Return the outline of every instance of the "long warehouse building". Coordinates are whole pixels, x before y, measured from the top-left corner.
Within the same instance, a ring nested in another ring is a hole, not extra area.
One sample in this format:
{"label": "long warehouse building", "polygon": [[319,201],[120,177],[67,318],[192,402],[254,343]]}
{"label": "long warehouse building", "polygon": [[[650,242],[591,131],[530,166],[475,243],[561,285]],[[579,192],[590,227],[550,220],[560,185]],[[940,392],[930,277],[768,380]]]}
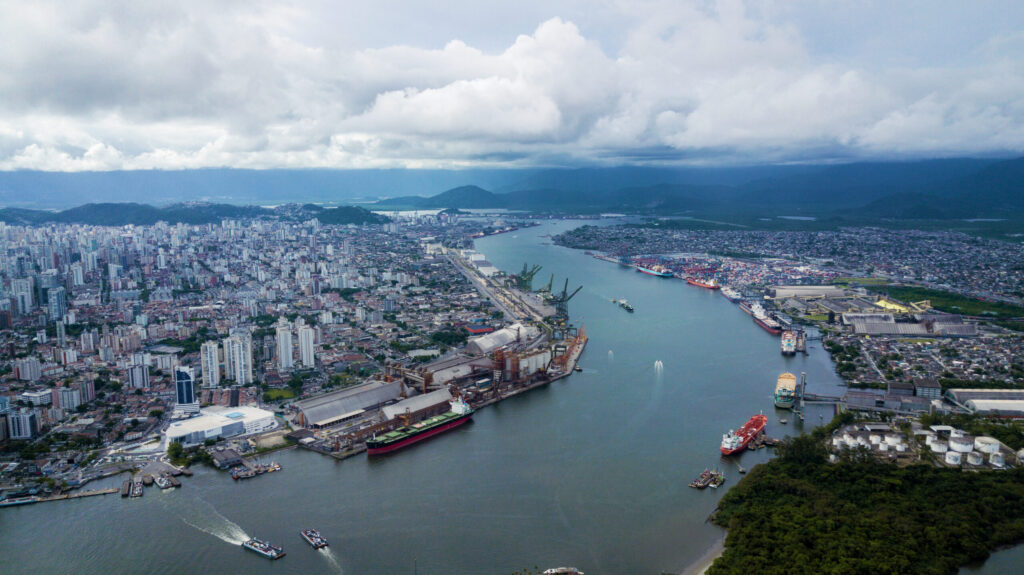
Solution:
{"label": "long warehouse building", "polygon": [[382,381],[374,381],[365,384],[299,401],[294,404],[300,411],[300,422],[304,427],[319,428],[332,426],[357,417],[370,409],[376,409],[399,400],[403,391],[403,385],[401,381],[386,382]]}

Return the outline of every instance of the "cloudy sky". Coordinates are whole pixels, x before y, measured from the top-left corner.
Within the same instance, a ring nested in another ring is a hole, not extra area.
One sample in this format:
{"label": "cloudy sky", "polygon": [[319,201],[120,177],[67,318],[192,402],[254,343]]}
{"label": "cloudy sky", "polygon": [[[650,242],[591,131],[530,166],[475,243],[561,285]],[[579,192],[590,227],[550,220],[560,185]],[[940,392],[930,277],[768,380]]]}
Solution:
{"label": "cloudy sky", "polygon": [[747,2],[519,0],[494,7],[478,0],[270,2],[257,1],[0,1],[0,169],[87,170],[195,168],[553,166],[683,163],[718,164],[1021,154],[1024,150],[1024,2],[769,1]]}

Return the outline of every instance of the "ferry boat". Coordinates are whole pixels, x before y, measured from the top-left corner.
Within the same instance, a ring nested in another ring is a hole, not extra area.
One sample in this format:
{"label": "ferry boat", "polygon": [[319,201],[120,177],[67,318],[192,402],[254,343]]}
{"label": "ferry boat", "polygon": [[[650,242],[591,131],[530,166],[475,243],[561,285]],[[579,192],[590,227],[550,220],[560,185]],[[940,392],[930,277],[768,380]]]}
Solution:
{"label": "ferry boat", "polygon": [[286,554],[281,547],[275,546],[265,541],[253,538],[241,543],[242,547],[249,550],[257,553],[269,559],[274,560],[282,558]]}
{"label": "ferry boat", "polygon": [[664,266],[660,265],[645,266],[637,263],[635,267],[638,272],[659,277],[672,277],[672,272]]}
{"label": "ferry boat", "polygon": [[739,303],[742,299],[742,294],[738,291],[732,288],[725,286],[723,286],[720,291],[720,292],[725,298],[734,303]]}
{"label": "ferry boat", "polygon": [[735,431],[731,431],[727,434],[723,435],[721,446],[721,453],[724,455],[731,455],[745,449],[750,442],[764,431],[767,421],[767,417],[761,413],[750,418],[742,427]]}
{"label": "ferry boat", "polygon": [[717,290],[721,288],[721,287],[714,278],[708,279],[702,279],[691,277],[687,277],[686,280],[687,284],[707,289],[713,290]]}
{"label": "ferry boat", "polygon": [[792,356],[796,354],[797,340],[797,334],[792,330],[785,330],[782,334],[780,345],[781,354],[787,356]]}
{"label": "ferry boat", "polygon": [[303,529],[300,533],[303,539],[315,549],[318,549],[329,546],[327,541],[316,529]]}
{"label": "ferry boat", "polygon": [[373,455],[391,452],[449,430],[465,423],[472,417],[474,411],[462,398],[458,397],[450,401],[451,410],[443,414],[431,417],[415,424],[403,426],[379,436],[375,436],[366,442],[368,455]]}
{"label": "ferry boat", "polygon": [[792,409],[795,402],[796,384],[796,376],[791,373],[787,372],[782,374],[778,377],[774,395],[774,403],[776,407],[786,409]]}

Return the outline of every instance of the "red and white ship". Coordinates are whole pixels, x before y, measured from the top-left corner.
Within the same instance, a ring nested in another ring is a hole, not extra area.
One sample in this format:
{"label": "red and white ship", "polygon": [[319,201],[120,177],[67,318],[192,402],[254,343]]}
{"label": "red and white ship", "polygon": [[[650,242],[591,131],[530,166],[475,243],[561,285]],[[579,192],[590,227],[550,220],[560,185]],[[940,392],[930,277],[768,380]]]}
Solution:
{"label": "red and white ship", "polygon": [[741,451],[746,448],[748,444],[765,430],[767,421],[767,417],[761,413],[750,418],[742,427],[735,431],[731,431],[723,436],[721,447],[721,451],[723,455],[730,455]]}

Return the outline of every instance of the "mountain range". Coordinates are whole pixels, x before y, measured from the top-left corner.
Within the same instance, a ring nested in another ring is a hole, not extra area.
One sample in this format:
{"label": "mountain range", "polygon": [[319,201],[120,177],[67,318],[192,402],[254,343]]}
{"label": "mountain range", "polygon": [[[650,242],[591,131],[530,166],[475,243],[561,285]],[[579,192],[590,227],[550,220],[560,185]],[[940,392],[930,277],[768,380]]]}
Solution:
{"label": "mountain range", "polygon": [[833,214],[904,219],[993,218],[1021,215],[1024,211],[1024,158],[1003,161],[964,159],[895,163],[866,163],[801,168],[739,183],[657,183],[645,185],[589,188],[561,183],[564,187],[538,188],[496,193],[473,185],[457,187],[433,196],[402,196],[375,202],[375,209],[497,208],[534,211],[615,212],[661,214],[731,210],[764,212]]}

